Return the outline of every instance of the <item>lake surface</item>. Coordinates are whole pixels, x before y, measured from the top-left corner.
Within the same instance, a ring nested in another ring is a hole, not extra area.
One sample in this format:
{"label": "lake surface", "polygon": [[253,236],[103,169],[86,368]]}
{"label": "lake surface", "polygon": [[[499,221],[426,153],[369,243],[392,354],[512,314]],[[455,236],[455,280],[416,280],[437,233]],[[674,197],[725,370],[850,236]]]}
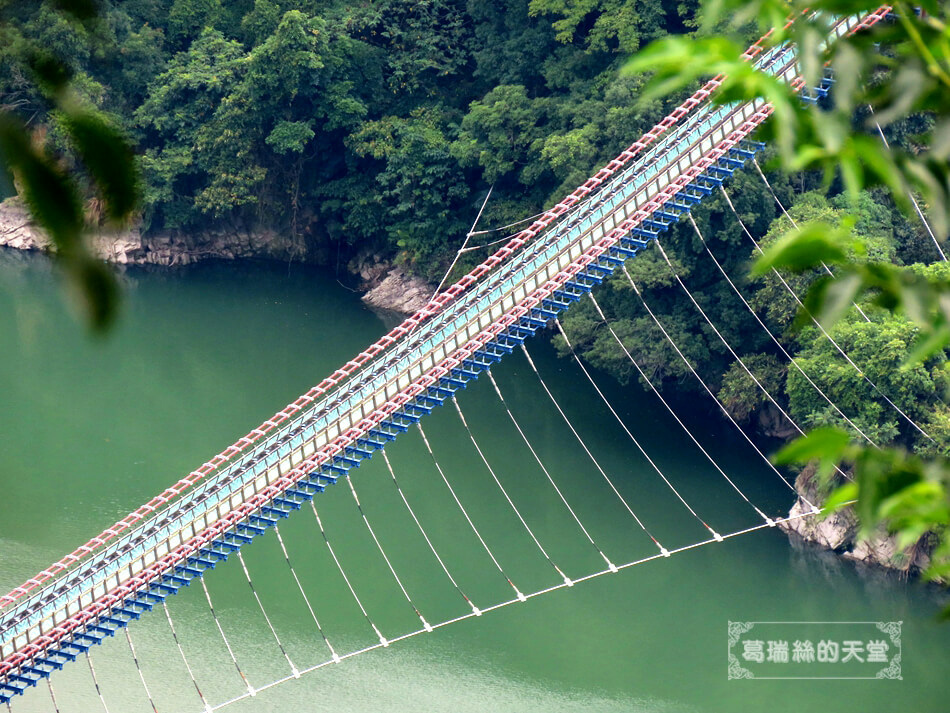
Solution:
{"label": "lake surface", "polygon": [[[791,546],[784,533],[765,529],[593,578],[329,665],[224,708],[230,712],[309,711],[396,713],[415,711],[593,712],[888,711],[943,712],[950,697],[950,627],[934,622],[941,602],[935,590]],[[294,399],[393,326],[321,270],[274,264],[204,264],[175,270],[126,272],[122,322],[107,340],[91,339],[70,315],[49,262],[42,257],[0,250],[0,589],[7,591],[117,520]],[[903,621],[903,680],[727,680],[727,625],[728,621]],[[617,565],[652,556],[658,550],[580,447],[520,353],[492,369],[503,394],[539,457],[600,550]],[[538,338],[529,347],[539,371],[612,482],[652,535],[670,549],[705,540],[707,532],[641,455],[578,369]],[[555,565],[573,580],[606,567],[525,446],[485,376],[457,398],[476,439],[519,512]],[[439,408],[422,422],[443,471],[504,574],[526,595],[561,583],[479,458],[453,408]],[[515,594],[460,511],[414,430],[386,449],[406,498],[460,590],[483,610]],[[658,467],[702,519],[723,534],[762,523],[758,515],[709,464],[653,396],[594,373],[602,389]],[[421,536],[379,456],[352,473],[362,508],[412,603],[432,625],[472,612]],[[420,620],[381,556],[344,482],[315,498],[328,539],[373,625],[389,640],[420,628]],[[379,642],[334,563],[311,511],[305,508],[280,525],[282,538],[322,630],[340,655]],[[267,614],[288,656],[299,670],[330,659],[273,531],[245,548],[244,558]],[[235,558],[205,576],[219,619],[243,673],[257,689],[291,671]],[[213,706],[246,693],[197,582],[169,600],[169,611],[202,694]],[[677,404],[681,416],[747,497],[771,517],[785,514],[792,495],[738,435],[700,403]],[[160,608],[130,628],[146,682],[159,712],[203,710]],[[112,713],[152,710],[123,635],[92,651],[102,693]],[[61,713],[103,711],[86,664],[81,659],[52,678]],[[11,706],[14,712],[54,711],[48,689],[40,685]]]}

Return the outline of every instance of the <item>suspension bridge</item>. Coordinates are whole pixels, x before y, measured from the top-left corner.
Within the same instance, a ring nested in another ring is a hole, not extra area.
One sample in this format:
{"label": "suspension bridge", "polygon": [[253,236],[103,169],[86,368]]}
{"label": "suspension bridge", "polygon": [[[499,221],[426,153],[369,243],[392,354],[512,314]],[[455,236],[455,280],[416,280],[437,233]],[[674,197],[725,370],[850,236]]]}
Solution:
{"label": "suspension bridge", "polygon": [[[539,330],[555,326],[573,351],[558,315],[586,298],[607,322],[592,290],[615,272],[624,276],[677,354],[728,419],[733,419],[657,318],[623,265],[655,243],[676,281],[755,384],[795,428],[799,427],[760,383],[690,293],[660,244],[660,234],[682,218],[690,222],[710,257],[742,300],[742,293],[717,260],[689,214],[692,207],[719,191],[735,211],[724,184],[735,171],[751,163],[766,182],[755,156],[765,146],[749,138],[773,111],[764,100],[717,105],[710,99],[724,77],[714,77],[630,147],[456,283],[305,394],[161,494],[0,599],[0,701],[8,705],[44,681],[53,696],[51,675],[84,656],[95,679],[90,652],[102,641],[122,631],[141,674],[128,625],[156,608],[162,609],[177,644],[178,638],[165,600],[197,580],[213,614],[214,607],[202,575],[228,559],[237,559],[263,616],[289,665],[289,675],[264,686],[250,685],[215,614],[219,632],[247,691],[221,703],[205,699],[179,644],[179,649],[205,710],[217,710],[280,683],[362,653],[587,580],[775,524],[781,519],[762,512],[686,427],[612,328],[609,332],[640,375],[732,491],[758,516],[758,524],[732,532],[717,532],[668,478],[610,404],[580,359],[576,359],[586,378],[669,491],[706,533],[706,538],[685,546],[666,547],[620,491],[575,428],[532,361],[525,342]],[[359,512],[370,535],[419,622],[419,629],[388,638],[376,627],[332,548],[316,506],[319,494],[335,483],[348,490],[359,507],[352,471],[374,456],[382,457],[405,506],[447,578],[466,604],[464,613],[444,621],[427,621],[395,570],[362,507]],[[599,546],[524,433],[489,368],[514,351],[522,352],[551,402],[605,482],[656,550],[650,556],[615,563]],[[550,556],[498,476],[467,421],[455,394],[484,374],[501,401],[510,422],[582,534],[602,560],[602,570],[570,578]],[[522,592],[500,563],[441,468],[421,421],[440,405],[455,410],[488,474],[555,575],[556,583],[539,591]],[[511,598],[488,606],[473,603],[456,580],[400,487],[384,447],[411,429],[418,431],[466,526],[470,528],[511,590]],[[301,510],[311,511],[335,564],[378,641],[352,652],[337,651],[325,636],[280,535],[279,521]],[[286,653],[255,588],[241,548],[273,529],[301,594],[328,648],[328,660],[300,669]],[[768,34],[748,49],[743,58],[784,81],[812,102],[829,91],[830,81],[806,88],[791,44],[768,45]],[[891,12],[884,6],[865,16],[839,19],[831,24],[831,37],[842,37],[874,25]],[[918,430],[922,429],[865,376],[872,388]],[[818,508],[803,499],[796,517],[811,517]],[[802,370],[802,375],[847,422],[847,417]],[[768,332],[778,349],[801,371],[776,336]],[[770,463],[775,476],[794,493],[794,489]],[[840,346],[834,345],[850,365],[861,371]],[[733,420],[737,432],[758,449]]]}

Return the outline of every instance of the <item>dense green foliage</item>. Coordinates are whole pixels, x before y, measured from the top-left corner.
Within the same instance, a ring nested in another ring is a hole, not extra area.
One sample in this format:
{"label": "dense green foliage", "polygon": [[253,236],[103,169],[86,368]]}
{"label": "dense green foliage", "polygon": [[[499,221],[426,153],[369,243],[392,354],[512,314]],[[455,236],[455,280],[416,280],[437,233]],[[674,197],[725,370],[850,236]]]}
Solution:
{"label": "dense green foliage", "polygon": [[[55,2],[6,4],[0,16],[4,24],[59,58],[73,75],[72,84],[85,102],[109,114],[135,140],[145,181],[143,215],[145,229],[193,231],[223,222],[290,230],[311,255],[352,255],[373,251],[396,256],[425,276],[435,276],[446,268],[490,184],[499,198],[488,205],[483,224],[501,225],[537,212],[594,171],[659,118],[660,104],[639,107],[634,102],[641,80],[617,74],[624,57],[645,42],[691,21],[691,4],[635,3],[630,0],[586,3],[458,0],[346,2],[306,0],[131,0],[100,3],[99,19],[84,23],[56,10]],[[12,46],[3,52],[0,92],[4,102],[34,127],[50,126],[50,142],[58,141],[56,114],[44,95],[36,90],[25,55]]]}

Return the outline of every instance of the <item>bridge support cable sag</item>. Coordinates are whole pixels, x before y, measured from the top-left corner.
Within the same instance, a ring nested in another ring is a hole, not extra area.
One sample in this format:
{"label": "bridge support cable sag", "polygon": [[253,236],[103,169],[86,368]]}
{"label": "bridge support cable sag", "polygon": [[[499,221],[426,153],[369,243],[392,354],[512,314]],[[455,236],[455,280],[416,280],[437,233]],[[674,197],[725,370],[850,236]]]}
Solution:
{"label": "bridge support cable sag", "polygon": [[129,627],[124,627],[123,630],[128,643],[134,664],[144,689],[153,713],[159,713],[155,704],[141,668],[132,639],[130,634]]}
{"label": "bridge support cable sag", "polygon": [[[104,713],[110,713],[109,709],[105,701],[98,679],[92,660],[91,655],[87,649],[84,654],[87,662],[97,695],[101,703]],[[10,704],[8,702],[8,710]]]}
{"label": "bridge support cable sag", "polygon": [[[772,272],[799,306],[808,316],[811,321],[836,350],[864,381],[899,414],[912,427],[931,441],[935,442],[932,436],[911,418],[895,403],[870,379],[862,368],[856,364],[838,343],[813,315],[806,308],[798,295],[777,269],[771,268]],[[724,187],[720,186],[727,203],[739,222],[744,232],[760,255],[765,254],[740,217]]]}
{"label": "bridge support cable sag", "polygon": [[262,602],[254,585],[248,569],[244,560],[242,551],[239,549],[236,553],[249,586],[263,616],[280,650],[291,669],[292,673],[295,677],[299,677],[299,671],[289,656],[278,635],[272,623],[270,618],[267,614]]}
{"label": "bridge support cable sag", "polygon": [[510,419],[540,468],[564,505],[586,538],[611,570],[616,570],[615,566],[596,543],[569,503],[532,445],[512,412],[501,391],[491,371],[487,370],[487,374],[496,392]]}
{"label": "bridge support cable sag", "polygon": [[[518,588],[507,574],[487,544],[459,499],[435,456],[427,437],[420,422],[416,424],[429,454],[439,473],[457,505],[476,536],[497,569],[514,591],[517,599],[525,602],[525,596]],[[473,607],[473,611],[476,615],[480,615],[480,611]],[[389,463],[384,450],[384,459]]]}
{"label": "bridge support cable sag", "polygon": [[205,713],[210,713],[211,707],[202,692],[179,639],[173,622],[166,602],[163,599],[162,604],[166,619],[171,631],[174,640],[190,678],[203,705]]}
{"label": "bridge support cable sag", "polygon": [[240,666],[215,610],[204,578],[200,577],[199,579],[213,618],[232,661],[239,675],[247,688],[248,695],[255,696],[256,692],[250,683]]}
{"label": "bridge support cable sag", "polygon": [[661,552],[666,551],[647,528],[617,488],[586,444],[561,407],[539,372],[524,343],[522,343],[521,348],[528,362],[551,401],[575,437],[598,471],[603,477],[613,492],[624,506],[627,511],[634,519],[647,536],[660,548]]}
{"label": "bridge support cable sag", "polygon": [[327,637],[318,619],[308,596],[305,591],[293,565],[290,560],[289,555],[278,526],[275,524],[274,528],[281,550],[288,565],[302,597],[315,624],[334,661],[339,661],[339,657]]}
{"label": "bridge support cable sag", "polygon": [[[948,259],[935,234],[930,224],[922,210],[912,190],[908,187],[907,194],[913,205],[917,214],[934,243],[942,261],[947,261]],[[879,123],[875,116],[874,123],[878,133],[885,147],[890,150],[890,145]],[[873,108],[869,103],[868,108],[872,116],[876,115]]]}
{"label": "bridge support cable sag", "polygon": [[384,647],[388,647],[390,642],[382,634],[373,622],[351,583],[333,549],[312,499],[310,505],[324,541],[342,577],[364,617],[371,627],[377,636],[380,644]]}
{"label": "bridge support cable sag", "polygon": [[[624,264],[621,268],[629,283],[633,288],[647,312],[669,342],[684,363],[706,392],[736,429],[753,448],[776,475],[782,483],[811,507],[813,512],[817,512],[818,508],[802,496],[798,494],[794,487],[781,473],[741,427],[698,373],[688,359],[682,352],[648,305],[639,289],[632,279]],[[730,481],[731,485],[748,501],[735,484]]]}
{"label": "bridge support cable sag", "polygon": [[567,586],[573,586],[573,581],[567,577],[556,563],[552,559],[524,518],[497,476],[474,436],[454,395],[452,400],[461,421],[482,461],[496,483],[515,514],[539,550],[547,561],[562,579]]}
{"label": "bridge support cable sag", "polygon": [[[765,184],[769,192],[783,213],[795,229],[799,228],[797,224],[778,197],[763,171],[758,163],[757,159],[753,156],[752,161],[759,175]],[[856,302],[852,301],[852,304],[867,322],[872,321],[864,311]],[[824,261],[820,261],[821,266],[828,276],[834,277],[834,273]]]}
{"label": "bridge support cable sag", "polygon": [[[656,244],[673,277],[690,301],[732,356],[752,380],[761,392],[783,417],[800,435],[804,436],[805,432],[778,402],[755,375],[712,321],[706,312],[699,304],[678,274],[673,266],[659,240],[657,239]],[[854,479],[835,465],[835,470],[845,479],[852,480]],[[698,234],[698,227],[690,214],[689,219]]]}
{"label": "bridge support cable sag", "polygon": [[432,628],[418,609],[405,587],[401,579],[396,572],[390,560],[371,525],[362,507],[351,478],[347,475],[346,480],[355,503],[362,519],[375,544],[399,588],[409,604],[422,624],[425,630],[431,632]]}
{"label": "bridge support cable sag", "polygon": [[[610,324],[593,294],[588,294],[599,316],[614,339],[631,362],[650,389],[680,426],[690,439],[697,447],[711,464],[727,481],[731,482],[729,477],[717,462],[686,425],[682,421],[679,416],[662,395],[633,356]],[[763,513],[760,509],[750,502],[767,524],[774,524],[774,520]]]}
{"label": "bridge support cable sag", "polygon": [[[677,498],[699,523],[711,533],[714,539],[721,540],[721,535],[709,525],[698,514],[689,504],[647,453],[640,443],[626,425],[594,380],[592,376],[581,361],[559,319],[555,318],[555,323],[576,362],[602,400],[630,439],[640,452],[670,489]],[[654,541],[660,549],[662,556],[668,556],[669,552],[654,539]]]}
{"label": "bridge support cable sag", "polygon": [[[510,234],[496,240],[480,245],[465,247],[464,249],[460,249],[459,253],[467,253],[496,245],[510,240],[516,236],[516,234]],[[489,231],[480,231],[484,233]]]}
{"label": "bridge support cable sag", "polygon": [[[768,523],[760,523],[714,538],[709,538],[675,548],[665,553],[658,553],[617,565],[617,570],[624,570],[676,554],[693,550],[767,528]],[[613,573],[611,569],[605,568],[574,579],[571,585],[561,582],[530,593],[521,598],[512,598],[482,609],[481,615],[505,608],[515,603],[538,597],[577,584],[593,580],[605,575]],[[382,643],[375,643],[358,650],[341,654],[340,659],[350,659],[383,647]],[[468,613],[434,624],[432,628],[437,630],[478,615],[473,612]],[[389,639],[389,644],[407,640],[428,632],[423,627]],[[212,706],[212,711],[221,710],[248,698],[250,694],[246,693]],[[293,680],[294,676],[287,676],[270,682],[257,689],[258,693],[274,688]],[[301,670],[301,676],[327,667],[333,664],[332,659],[311,665]],[[807,512],[791,516],[777,518],[775,523],[785,523],[814,516],[816,513]]]}
{"label": "bridge support cable sag", "polygon": [[395,472],[384,449],[382,451],[383,459],[392,478],[395,487],[413,520],[434,556],[449,580],[458,593],[471,608],[473,612],[476,616],[480,615],[480,611],[463,591],[458,583],[449,570],[433,544],[427,533],[421,524],[416,514],[410,505],[396,477]]}
{"label": "bridge support cable sag", "polygon": [[788,361],[829,405],[870,445],[878,447],[876,443],[866,434],[838,407],[802,368],[768,327],[751,306],[715,256],[709,246],[694,220],[690,217],[691,222],[698,237],[703,244],[705,250],[725,279],[753,317],[779,349]]}

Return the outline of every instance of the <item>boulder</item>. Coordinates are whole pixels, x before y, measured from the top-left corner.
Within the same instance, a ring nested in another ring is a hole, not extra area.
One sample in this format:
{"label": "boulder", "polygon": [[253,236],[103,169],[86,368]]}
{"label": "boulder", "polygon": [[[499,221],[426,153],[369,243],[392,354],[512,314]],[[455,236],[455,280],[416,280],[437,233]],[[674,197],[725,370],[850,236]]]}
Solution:
{"label": "boulder", "polygon": [[392,268],[381,282],[362,297],[367,304],[377,308],[411,314],[426,305],[431,298],[434,288],[420,278],[406,273],[402,267],[397,266]]}

